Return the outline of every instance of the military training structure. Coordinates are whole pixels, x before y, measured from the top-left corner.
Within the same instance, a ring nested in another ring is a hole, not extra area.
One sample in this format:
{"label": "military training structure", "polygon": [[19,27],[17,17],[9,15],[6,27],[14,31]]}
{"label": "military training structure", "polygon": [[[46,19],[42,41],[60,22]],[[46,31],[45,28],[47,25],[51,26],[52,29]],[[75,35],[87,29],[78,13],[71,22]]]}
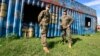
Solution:
{"label": "military training structure", "polygon": [[63,10],[66,8],[67,10],[67,14],[71,15],[72,16],[74,20],[71,26],[72,34],[79,34],[77,35],[88,34],[95,33],[96,29],[97,21],[96,11],[95,10],[80,3],[74,0],[0,0],[0,36],[9,36],[10,34],[14,34],[18,36],[23,36],[23,33],[24,35],[26,31],[27,33],[29,32],[25,29],[27,29],[31,27],[32,28],[33,36],[38,37],[40,37],[40,28],[38,22],[38,18],[37,18],[41,10],[44,10],[46,5],[49,4],[51,4],[50,12],[52,16],[51,16],[50,20],[51,19],[48,30],[48,32],[47,36],[50,37],[59,36],[61,35],[60,24],[60,18],[62,15]]}

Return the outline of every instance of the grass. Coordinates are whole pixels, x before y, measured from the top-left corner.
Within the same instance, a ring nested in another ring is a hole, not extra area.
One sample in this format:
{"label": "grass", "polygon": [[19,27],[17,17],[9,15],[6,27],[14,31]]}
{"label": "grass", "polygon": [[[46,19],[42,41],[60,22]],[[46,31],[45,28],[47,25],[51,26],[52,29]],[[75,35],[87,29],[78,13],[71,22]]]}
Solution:
{"label": "grass", "polygon": [[91,36],[81,36],[73,35],[73,45],[71,49],[69,48],[68,47],[68,43],[67,43],[64,45],[61,40],[61,37],[51,38],[49,38],[47,39],[50,50],[50,53],[48,54],[44,53],[43,49],[42,51],[42,46],[40,40],[40,38],[35,38],[25,39],[27,38],[16,39],[12,38],[14,39],[8,38],[0,38],[0,56],[100,56],[100,34],[98,31],[98,33],[90,35]]}

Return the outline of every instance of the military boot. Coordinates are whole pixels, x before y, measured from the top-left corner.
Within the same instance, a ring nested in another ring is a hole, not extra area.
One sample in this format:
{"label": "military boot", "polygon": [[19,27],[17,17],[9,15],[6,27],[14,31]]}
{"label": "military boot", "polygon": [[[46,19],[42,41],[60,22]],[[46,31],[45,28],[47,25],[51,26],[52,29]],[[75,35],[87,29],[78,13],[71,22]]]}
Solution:
{"label": "military boot", "polygon": [[46,52],[44,53],[49,53],[49,49],[47,47],[43,47],[43,50]]}
{"label": "military boot", "polygon": [[70,42],[68,46],[70,49],[72,47]]}

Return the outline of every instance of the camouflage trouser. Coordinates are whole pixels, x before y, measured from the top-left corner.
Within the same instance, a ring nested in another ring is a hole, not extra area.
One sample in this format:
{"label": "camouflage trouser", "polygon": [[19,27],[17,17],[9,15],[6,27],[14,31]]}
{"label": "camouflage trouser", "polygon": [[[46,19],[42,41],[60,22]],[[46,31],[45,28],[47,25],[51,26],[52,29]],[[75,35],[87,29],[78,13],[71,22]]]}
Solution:
{"label": "camouflage trouser", "polygon": [[65,28],[67,29],[61,29],[62,33],[62,38],[63,42],[66,42],[66,34],[68,38],[68,43],[72,43],[71,32],[70,28]]}
{"label": "camouflage trouser", "polygon": [[47,47],[47,43],[46,39],[47,35],[47,26],[43,26],[42,24],[41,29],[41,42],[43,46],[43,47]]}

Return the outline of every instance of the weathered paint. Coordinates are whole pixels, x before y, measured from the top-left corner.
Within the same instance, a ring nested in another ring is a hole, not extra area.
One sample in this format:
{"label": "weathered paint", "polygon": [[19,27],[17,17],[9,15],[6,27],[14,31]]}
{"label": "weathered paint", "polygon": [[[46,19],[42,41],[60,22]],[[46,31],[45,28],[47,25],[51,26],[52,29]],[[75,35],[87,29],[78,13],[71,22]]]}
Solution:
{"label": "weathered paint", "polygon": [[[61,34],[60,25],[60,21],[62,14],[63,11],[66,7],[67,11],[67,14],[71,15],[73,17],[74,21],[71,26],[71,29],[73,34],[77,34],[81,35],[84,34],[88,34],[95,33],[96,26],[97,22],[96,12],[95,10],[84,5],[79,3],[80,2],[69,0],[0,0],[0,4],[6,3],[5,4],[7,5],[7,9],[6,7],[7,10],[4,11],[6,11],[6,15],[5,17],[1,17],[0,15],[0,36],[6,35],[7,36],[12,33],[12,34],[16,34],[18,36],[22,36],[23,32],[22,34],[22,28],[23,22],[22,24],[23,19],[23,15],[24,5],[25,3],[34,5],[37,5],[37,7],[41,7],[41,8],[45,7],[48,3],[52,5],[51,6],[50,13],[52,14],[52,18],[50,18],[51,23],[49,24],[48,28],[48,32],[47,36],[49,37],[60,36]],[[34,23],[33,25],[33,29],[35,29],[34,32],[36,34],[33,34],[37,37],[40,37],[40,27],[38,23]],[[85,17],[89,17],[91,20],[91,27],[87,28],[85,26]]]}
{"label": "weathered paint", "polygon": [[7,11],[8,6],[7,8],[8,1],[2,0],[0,0],[0,36],[3,36],[4,35],[6,31],[5,32],[6,24],[6,19],[7,13],[6,15]]}

